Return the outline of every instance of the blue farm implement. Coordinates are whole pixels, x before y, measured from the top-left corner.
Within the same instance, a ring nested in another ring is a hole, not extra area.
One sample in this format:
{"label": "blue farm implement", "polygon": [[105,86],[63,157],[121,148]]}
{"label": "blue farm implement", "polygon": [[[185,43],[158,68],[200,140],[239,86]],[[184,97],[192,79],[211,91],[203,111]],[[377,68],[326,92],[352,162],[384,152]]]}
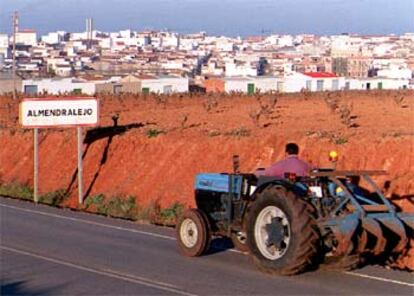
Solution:
{"label": "blue farm implement", "polygon": [[[352,269],[368,258],[380,260],[391,260],[406,249],[409,238],[413,238],[414,228],[414,215],[400,212],[387,200],[370,177],[383,174],[383,171],[338,171],[327,169],[314,170],[308,177],[298,177],[287,173],[286,178],[262,177],[243,173],[223,174],[209,173],[196,175],[195,184],[195,197],[197,208],[186,211],[177,224],[178,247],[181,253],[188,256],[199,256],[206,252],[213,237],[230,237],[236,248],[249,253],[255,263],[261,270],[274,274],[291,275],[319,265],[329,268]],[[361,183],[370,190],[361,187]]]}

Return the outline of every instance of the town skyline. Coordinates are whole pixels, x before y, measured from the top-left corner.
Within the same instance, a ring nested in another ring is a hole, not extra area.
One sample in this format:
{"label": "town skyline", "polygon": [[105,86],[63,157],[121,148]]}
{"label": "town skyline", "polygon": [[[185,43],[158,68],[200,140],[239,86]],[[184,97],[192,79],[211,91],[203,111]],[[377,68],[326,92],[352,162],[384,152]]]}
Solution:
{"label": "town skyline", "polygon": [[[398,35],[414,31],[414,21],[410,14],[414,9],[414,4],[406,0],[389,1],[385,0],[360,0],[356,1],[316,0],[311,4],[307,4],[308,0],[299,0],[292,4],[285,0],[276,2],[264,0],[251,2],[242,0],[232,1],[204,0],[153,1],[149,3],[145,1],[115,0],[105,1],[95,0],[86,2],[82,0],[56,1],[42,0],[25,1],[20,0],[3,0],[5,9],[0,12],[0,32],[11,33],[11,16],[14,11],[19,11],[20,17],[20,27],[34,29],[40,34],[61,30],[71,32],[83,32],[85,27],[84,19],[91,16],[94,20],[94,28],[99,31],[108,32],[129,29],[140,31],[145,30],[167,30],[185,34],[203,31],[210,35],[236,37],[241,37],[276,34],[293,34],[335,35],[345,33],[367,35],[385,35],[394,34]],[[55,18],[59,13],[61,17]]]}

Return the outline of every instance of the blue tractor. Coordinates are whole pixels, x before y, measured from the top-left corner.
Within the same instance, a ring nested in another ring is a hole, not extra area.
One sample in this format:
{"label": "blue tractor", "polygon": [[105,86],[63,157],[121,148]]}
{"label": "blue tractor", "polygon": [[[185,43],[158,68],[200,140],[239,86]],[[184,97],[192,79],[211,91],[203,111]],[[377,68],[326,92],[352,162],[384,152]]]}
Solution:
{"label": "blue tractor", "polygon": [[[292,275],[321,266],[337,269],[352,269],[368,258],[390,260],[403,253],[407,246],[409,238],[414,238],[414,214],[399,212],[386,198],[370,177],[386,173],[382,171],[339,171],[332,169],[316,169],[306,177],[298,177],[293,174],[286,174],[286,178],[262,177],[238,172],[238,160],[235,160],[234,173],[204,173],[196,175],[195,186],[195,199],[197,208],[187,210],[180,218],[176,227],[179,252],[184,255],[193,257],[202,255],[208,250],[212,238],[223,237],[231,238],[235,247],[242,251],[248,252],[256,265],[264,272],[282,275]],[[369,191],[359,186],[359,181],[371,187]]]}

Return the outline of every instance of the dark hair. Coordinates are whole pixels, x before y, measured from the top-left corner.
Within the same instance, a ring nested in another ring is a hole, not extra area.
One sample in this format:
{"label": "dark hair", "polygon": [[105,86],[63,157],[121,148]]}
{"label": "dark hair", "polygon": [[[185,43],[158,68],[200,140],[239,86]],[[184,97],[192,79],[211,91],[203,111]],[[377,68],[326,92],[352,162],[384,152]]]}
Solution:
{"label": "dark hair", "polygon": [[297,155],[299,152],[299,148],[297,144],[295,143],[288,143],[285,148],[285,152],[290,155]]}

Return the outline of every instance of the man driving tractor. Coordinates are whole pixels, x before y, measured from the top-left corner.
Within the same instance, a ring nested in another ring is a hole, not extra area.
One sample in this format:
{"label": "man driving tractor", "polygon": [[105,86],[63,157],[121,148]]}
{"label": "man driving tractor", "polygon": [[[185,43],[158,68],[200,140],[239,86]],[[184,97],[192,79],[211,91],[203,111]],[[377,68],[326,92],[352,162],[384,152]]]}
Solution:
{"label": "man driving tractor", "polygon": [[256,176],[268,176],[284,178],[286,174],[294,174],[299,177],[303,176],[307,176],[312,168],[312,166],[298,157],[299,151],[299,146],[295,143],[288,143],[285,147],[285,159],[278,161],[272,165],[268,168],[263,170],[256,170]]}

